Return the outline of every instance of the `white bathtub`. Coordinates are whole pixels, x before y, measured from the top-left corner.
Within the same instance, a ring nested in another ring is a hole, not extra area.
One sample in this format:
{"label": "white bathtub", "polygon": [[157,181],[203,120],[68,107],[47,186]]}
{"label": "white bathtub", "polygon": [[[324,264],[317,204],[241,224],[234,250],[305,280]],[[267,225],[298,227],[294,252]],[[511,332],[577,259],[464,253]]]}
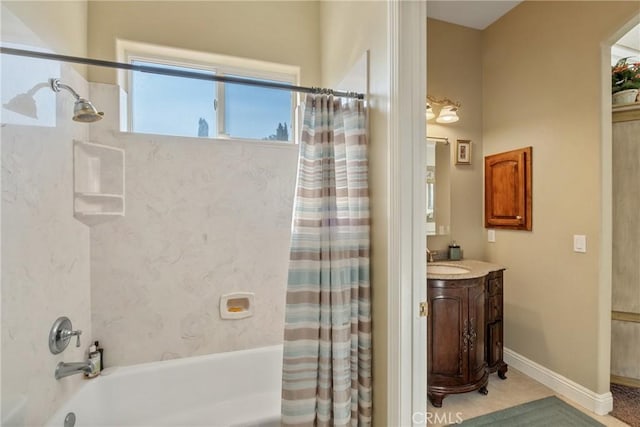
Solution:
{"label": "white bathtub", "polygon": [[50,418],[45,427],[63,427],[65,416],[70,412],[74,412],[76,417],[76,427],[114,426],[190,426],[280,426],[282,345],[145,364],[118,368],[106,369],[101,376],[86,381],[77,394]]}

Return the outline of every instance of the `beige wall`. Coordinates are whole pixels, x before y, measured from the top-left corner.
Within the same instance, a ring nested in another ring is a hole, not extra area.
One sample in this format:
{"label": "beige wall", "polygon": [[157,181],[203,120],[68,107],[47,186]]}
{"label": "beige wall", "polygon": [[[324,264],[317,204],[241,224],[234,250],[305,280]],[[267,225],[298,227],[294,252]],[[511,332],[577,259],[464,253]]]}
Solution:
{"label": "beige wall", "polygon": [[372,229],[371,271],[373,327],[373,415],[374,425],[386,426],[387,412],[387,309],[388,201],[388,156],[389,142],[387,138],[388,118],[387,104],[389,99],[388,69],[387,24],[387,6],[385,2],[322,2],[321,7],[321,27],[329,30],[322,32],[322,66],[323,86],[333,86],[339,82],[366,50],[370,51],[369,81],[370,105],[370,140],[369,165]]}
{"label": "beige wall", "polygon": [[[87,26],[88,4],[87,0],[74,0],[72,1],[2,1],[2,42],[19,43],[24,48],[34,47],[47,49],[58,54],[82,57],[87,57]],[[72,67],[86,78],[87,72],[87,66],[73,63]]]}
{"label": "beige wall", "polygon": [[[27,31],[36,35],[42,43],[37,46],[48,48],[59,54],[83,57],[87,55],[87,0],[74,0],[72,1],[1,1],[3,5],[25,24]],[[31,43],[30,36],[22,33],[16,41],[23,42],[27,41]],[[4,30],[3,31],[3,41],[7,40]]]}
{"label": "beige wall", "polygon": [[[600,268],[607,268],[608,259],[600,255],[601,243],[611,237],[601,233],[601,184],[607,173],[601,166],[602,104],[610,102],[608,96],[602,99],[603,87],[601,45],[640,11],[638,2],[549,2],[525,1],[483,32],[483,142],[485,155],[533,145],[533,232],[497,230],[496,243],[486,244],[489,260],[505,265],[505,345],[528,358],[598,393],[608,392],[609,360],[604,350],[610,340],[609,329],[601,327],[608,313],[601,313],[600,299],[610,299],[610,284],[599,282]],[[587,234],[588,253],[582,254],[572,252],[572,234]]]}
{"label": "beige wall", "polygon": [[[318,2],[312,1],[283,2],[257,1],[236,2],[228,1],[91,1],[89,7],[88,48],[90,57],[111,60],[116,60],[116,39],[121,39],[241,57],[299,66],[301,67],[301,84],[306,85],[318,85],[320,75]],[[90,69],[90,81],[115,84],[115,71],[98,68]]]}
{"label": "beige wall", "polygon": [[[447,98],[461,102],[462,106],[459,112],[460,120],[454,124],[441,125],[432,120],[427,123],[427,135],[438,137],[448,137],[450,141],[451,159],[450,165],[451,199],[451,234],[446,236],[428,236],[428,249],[446,252],[448,244],[454,240],[461,245],[465,258],[484,259],[485,255],[482,206],[483,182],[482,105],[482,74],[481,31],[431,19],[427,19],[427,93],[438,98]],[[467,139],[472,141],[472,165],[455,165],[455,148],[457,139]]]}

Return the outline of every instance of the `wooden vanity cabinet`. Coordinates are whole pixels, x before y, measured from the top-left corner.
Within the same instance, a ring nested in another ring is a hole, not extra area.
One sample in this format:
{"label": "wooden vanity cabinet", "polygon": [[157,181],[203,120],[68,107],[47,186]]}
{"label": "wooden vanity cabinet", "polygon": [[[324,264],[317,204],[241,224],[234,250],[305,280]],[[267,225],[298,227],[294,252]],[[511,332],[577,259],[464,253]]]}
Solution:
{"label": "wooden vanity cabinet", "polygon": [[486,301],[486,360],[490,374],[497,371],[500,379],[506,379],[506,374],[508,367],[503,358],[503,270],[491,271],[487,276],[486,285],[486,292],[487,296]]}
{"label": "wooden vanity cabinet", "polygon": [[485,395],[488,378],[485,343],[487,326],[484,314],[487,308],[485,276],[480,278],[452,280],[428,279],[428,297],[429,305],[428,328],[428,396],[435,407],[441,407],[445,395],[478,390]]}

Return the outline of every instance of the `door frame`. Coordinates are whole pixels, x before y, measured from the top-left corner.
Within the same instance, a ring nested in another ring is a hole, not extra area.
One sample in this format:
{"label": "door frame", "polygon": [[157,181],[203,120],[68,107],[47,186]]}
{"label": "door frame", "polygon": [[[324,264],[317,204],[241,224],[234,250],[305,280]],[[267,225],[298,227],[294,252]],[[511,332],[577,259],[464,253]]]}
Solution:
{"label": "door frame", "polygon": [[425,101],[426,97],[426,2],[390,0],[388,4],[388,38],[389,80],[390,87],[388,140],[389,144],[389,244],[388,268],[387,375],[388,379],[387,400],[388,406],[387,425],[402,426],[416,426],[425,425],[427,404],[426,317],[419,317],[419,303],[426,300],[426,232],[424,219],[426,150],[424,142],[426,135]]}
{"label": "door frame", "polygon": [[[598,390],[610,390],[611,368],[612,336],[613,282],[613,196],[613,135],[611,95],[611,56],[612,46],[631,29],[640,23],[640,13],[619,27],[610,37],[601,43],[601,91],[600,95],[601,105],[601,153],[600,164],[601,168],[600,185],[600,213],[601,221],[600,225],[601,231],[599,251],[600,266],[599,275],[598,324],[597,334],[600,338],[598,348]],[[611,406],[607,403],[605,407],[596,408],[595,412],[605,414],[611,410]]]}

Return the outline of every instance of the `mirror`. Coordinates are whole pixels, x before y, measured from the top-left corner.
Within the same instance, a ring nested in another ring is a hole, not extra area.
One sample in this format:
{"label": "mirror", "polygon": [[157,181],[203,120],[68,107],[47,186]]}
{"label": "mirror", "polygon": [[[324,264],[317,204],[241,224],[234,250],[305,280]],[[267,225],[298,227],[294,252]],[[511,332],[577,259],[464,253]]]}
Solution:
{"label": "mirror", "polygon": [[450,145],[447,138],[435,138],[427,137],[427,151],[426,156],[427,160],[426,171],[426,214],[427,236],[444,235],[450,234]]}

